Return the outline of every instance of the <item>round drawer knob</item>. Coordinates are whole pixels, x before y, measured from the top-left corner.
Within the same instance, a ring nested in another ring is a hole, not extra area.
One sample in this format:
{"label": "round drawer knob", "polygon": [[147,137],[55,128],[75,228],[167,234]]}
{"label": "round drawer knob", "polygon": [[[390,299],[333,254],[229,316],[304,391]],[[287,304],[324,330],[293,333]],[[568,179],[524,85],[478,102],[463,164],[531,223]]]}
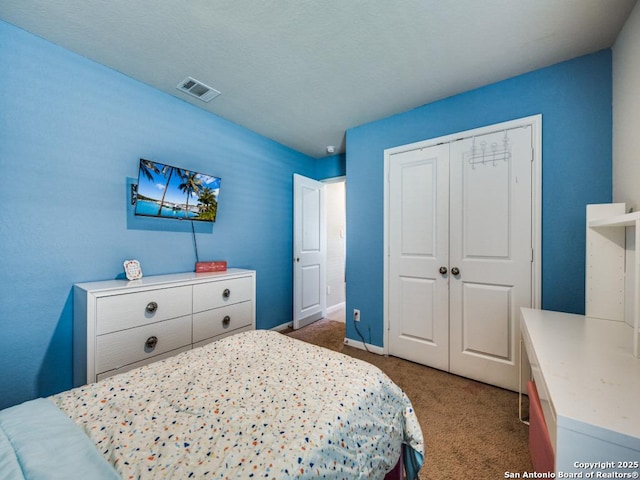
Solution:
{"label": "round drawer knob", "polygon": [[453,267],[451,270],[451,274],[455,276],[459,275],[460,274],[460,270],[456,267]]}
{"label": "round drawer knob", "polygon": [[155,336],[151,336],[146,340],[145,345],[145,351],[149,352],[153,350],[156,346],[158,342],[158,338]]}
{"label": "round drawer knob", "polygon": [[224,290],[222,295],[224,299],[228,299],[230,297],[230,293],[231,293],[229,289],[228,288]]}
{"label": "round drawer knob", "polygon": [[225,327],[225,328],[229,326],[231,319],[228,315],[224,317],[222,321],[223,327]]}
{"label": "round drawer knob", "polygon": [[157,309],[158,308],[158,304],[155,302],[149,302],[146,307],[146,311],[149,313],[154,313]]}

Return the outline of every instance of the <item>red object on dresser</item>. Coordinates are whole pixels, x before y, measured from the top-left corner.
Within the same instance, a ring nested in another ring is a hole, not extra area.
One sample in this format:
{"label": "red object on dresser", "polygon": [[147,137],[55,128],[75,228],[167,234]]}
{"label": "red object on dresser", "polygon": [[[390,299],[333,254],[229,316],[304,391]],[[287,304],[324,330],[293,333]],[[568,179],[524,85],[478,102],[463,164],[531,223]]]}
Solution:
{"label": "red object on dresser", "polygon": [[540,473],[551,472],[555,472],[554,463],[555,463],[554,454],[538,393],[534,381],[529,381],[527,387],[529,399],[529,448],[532,463],[535,471]]}
{"label": "red object on dresser", "polygon": [[210,272],[227,271],[227,261],[209,261],[207,262],[197,262],[195,266],[195,272],[199,273],[204,272]]}

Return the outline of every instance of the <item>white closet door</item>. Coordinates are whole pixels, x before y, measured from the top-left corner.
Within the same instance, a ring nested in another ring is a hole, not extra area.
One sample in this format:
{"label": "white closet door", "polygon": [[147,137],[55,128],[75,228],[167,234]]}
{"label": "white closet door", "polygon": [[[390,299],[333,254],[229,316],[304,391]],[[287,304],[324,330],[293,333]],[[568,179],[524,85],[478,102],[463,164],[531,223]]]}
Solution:
{"label": "white closet door", "polygon": [[390,354],[420,363],[447,370],[449,365],[449,316],[447,276],[439,272],[440,267],[448,267],[448,197],[449,181],[448,177],[449,145],[445,144],[394,154],[390,160],[389,181],[389,312],[390,316],[389,349]]}
{"label": "white closet door", "polygon": [[[519,366],[518,348],[520,307],[531,306],[532,233],[531,229],[532,147],[531,127],[527,126],[461,140],[451,144],[450,231],[450,372],[517,391]],[[457,267],[459,275],[452,274]]]}

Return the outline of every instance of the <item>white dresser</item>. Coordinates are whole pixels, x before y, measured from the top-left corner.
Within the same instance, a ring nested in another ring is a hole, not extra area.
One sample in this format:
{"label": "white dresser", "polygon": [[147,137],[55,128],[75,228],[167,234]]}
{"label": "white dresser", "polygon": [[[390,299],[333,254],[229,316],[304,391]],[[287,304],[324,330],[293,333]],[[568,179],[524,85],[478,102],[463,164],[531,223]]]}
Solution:
{"label": "white dresser", "polygon": [[255,270],[230,269],[224,272],[200,273],[184,273],[144,277],[136,281],[115,280],[75,284],[74,291],[74,386],[90,383],[205,344],[232,334],[255,328]]}
{"label": "white dresser", "polygon": [[[567,478],[590,478],[586,472],[596,472],[592,478],[615,478],[597,476],[597,472],[618,472],[633,475],[640,472],[640,361],[634,357],[630,339],[634,330],[627,323],[592,318],[579,315],[523,308],[521,327],[522,337],[544,414],[544,419],[554,451],[556,472],[577,472],[584,476]],[[589,462],[613,462],[605,468],[583,465]],[[616,478],[638,478],[633,476]]]}

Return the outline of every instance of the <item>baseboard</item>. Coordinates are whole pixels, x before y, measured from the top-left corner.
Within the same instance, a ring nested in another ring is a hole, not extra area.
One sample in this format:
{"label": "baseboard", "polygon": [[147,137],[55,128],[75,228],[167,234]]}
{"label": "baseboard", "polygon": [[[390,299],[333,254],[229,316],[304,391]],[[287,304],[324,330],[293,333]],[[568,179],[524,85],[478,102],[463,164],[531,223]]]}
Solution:
{"label": "baseboard", "polygon": [[324,317],[323,316],[322,312],[318,312],[316,313],[311,315],[305,318],[298,320],[298,328],[302,328],[313,323],[318,320],[319,320]]}
{"label": "baseboard", "polygon": [[[345,302],[341,302],[341,303],[326,308],[325,318],[332,314],[346,308],[346,304]],[[340,321],[345,324],[345,320],[339,319],[341,320],[337,320],[331,319],[335,321]],[[346,316],[345,314],[345,318],[346,320]]]}
{"label": "baseboard", "polygon": [[340,310],[345,308],[345,302],[341,302],[341,303],[326,308],[326,313],[329,314]]}
{"label": "baseboard", "polygon": [[284,323],[275,327],[272,327],[270,330],[278,332],[283,331],[289,328],[292,328],[292,322],[288,322]]}
{"label": "baseboard", "polygon": [[[381,347],[364,343],[362,342],[347,338],[344,339],[344,344],[349,346],[363,350],[367,350],[372,353],[380,355],[384,355],[384,349]],[[366,349],[365,347],[366,344]]]}

